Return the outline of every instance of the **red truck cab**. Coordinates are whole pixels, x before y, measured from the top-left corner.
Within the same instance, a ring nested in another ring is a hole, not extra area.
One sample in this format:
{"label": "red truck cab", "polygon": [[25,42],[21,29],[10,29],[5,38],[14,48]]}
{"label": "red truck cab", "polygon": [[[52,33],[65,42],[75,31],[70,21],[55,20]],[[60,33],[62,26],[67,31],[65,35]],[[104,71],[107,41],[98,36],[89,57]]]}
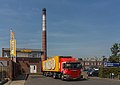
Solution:
{"label": "red truck cab", "polygon": [[60,61],[60,65],[61,79],[63,80],[76,79],[80,79],[81,75],[81,70],[82,66],[80,62],[78,62],[75,58],[69,57],[68,57],[64,58],[66,57],[62,58],[61,56]]}

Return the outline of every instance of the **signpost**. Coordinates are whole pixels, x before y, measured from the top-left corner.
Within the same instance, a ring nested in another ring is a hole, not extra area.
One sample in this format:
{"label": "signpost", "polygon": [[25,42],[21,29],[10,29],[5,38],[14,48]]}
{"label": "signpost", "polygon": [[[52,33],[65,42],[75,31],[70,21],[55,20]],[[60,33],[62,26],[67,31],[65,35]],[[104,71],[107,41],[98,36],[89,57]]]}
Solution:
{"label": "signpost", "polygon": [[10,34],[10,54],[11,58],[15,63],[16,61],[16,40],[14,38],[14,33],[11,29]]}

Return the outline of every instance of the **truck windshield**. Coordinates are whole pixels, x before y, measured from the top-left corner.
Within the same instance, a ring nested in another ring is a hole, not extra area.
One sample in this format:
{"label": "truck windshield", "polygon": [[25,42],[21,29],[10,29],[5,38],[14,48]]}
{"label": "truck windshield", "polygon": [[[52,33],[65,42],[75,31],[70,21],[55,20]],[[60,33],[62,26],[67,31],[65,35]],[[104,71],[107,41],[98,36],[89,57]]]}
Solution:
{"label": "truck windshield", "polygon": [[69,69],[80,69],[82,67],[81,63],[65,63],[64,66],[64,68]]}

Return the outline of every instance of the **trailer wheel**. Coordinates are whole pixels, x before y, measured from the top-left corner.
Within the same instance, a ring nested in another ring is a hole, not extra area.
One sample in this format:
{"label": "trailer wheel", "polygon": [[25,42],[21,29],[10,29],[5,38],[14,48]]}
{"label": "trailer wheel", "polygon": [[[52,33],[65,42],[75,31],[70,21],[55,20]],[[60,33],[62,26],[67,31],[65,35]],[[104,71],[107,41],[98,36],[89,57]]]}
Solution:
{"label": "trailer wheel", "polygon": [[53,73],[53,78],[56,79],[56,73]]}
{"label": "trailer wheel", "polygon": [[44,76],[46,76],[46,72],[44,72]]}
{"label": "trailer wheel", "polygon": [[48,76],[46,71],[45,74],[46,78]]}
{"label": "trailer wheel", "polygon": [[45,73],[43,71],[43,76],[45,76]]}

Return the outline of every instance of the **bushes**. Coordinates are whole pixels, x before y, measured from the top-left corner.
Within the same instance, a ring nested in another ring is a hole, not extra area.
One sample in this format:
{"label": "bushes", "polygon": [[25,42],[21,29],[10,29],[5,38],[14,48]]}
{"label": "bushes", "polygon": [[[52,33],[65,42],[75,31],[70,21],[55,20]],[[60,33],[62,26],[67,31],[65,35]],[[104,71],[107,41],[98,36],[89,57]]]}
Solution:
{"label": "bushes", "polygon": [[117,78],[118,78],[118,76],[119,72],[118,72],[120,69],[120,68],[116,67],[105,67],[107,68],[100,67],[99,70],[99,77],[104,78],[109,78],[110,77],[110,73],[114,73],[114,77]]}

